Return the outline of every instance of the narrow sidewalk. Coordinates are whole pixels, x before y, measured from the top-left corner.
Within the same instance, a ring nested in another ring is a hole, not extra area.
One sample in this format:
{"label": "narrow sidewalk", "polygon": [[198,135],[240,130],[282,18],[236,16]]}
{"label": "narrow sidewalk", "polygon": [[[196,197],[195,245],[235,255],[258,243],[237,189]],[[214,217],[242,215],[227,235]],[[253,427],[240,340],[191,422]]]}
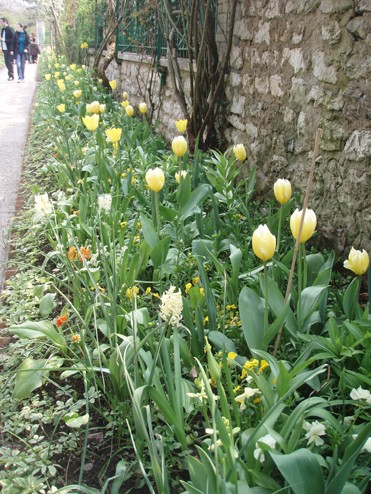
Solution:
{"label": "narrow sidewalk", "polygon": [[8,255],[8,247],[9,227],[16,211],[16,205],[21,173],[23,164],[25,144],[26,144],[33,99],[36,86],[36,75],[37,65],[26,63],[25,74],[25,82],[17,83],[16,68],[14,66],[15,76],[15,81],[8,81],[7,70],[3,67],[0,71],[0,147],[1,151],[0,168],[0,292],[3,286]]}

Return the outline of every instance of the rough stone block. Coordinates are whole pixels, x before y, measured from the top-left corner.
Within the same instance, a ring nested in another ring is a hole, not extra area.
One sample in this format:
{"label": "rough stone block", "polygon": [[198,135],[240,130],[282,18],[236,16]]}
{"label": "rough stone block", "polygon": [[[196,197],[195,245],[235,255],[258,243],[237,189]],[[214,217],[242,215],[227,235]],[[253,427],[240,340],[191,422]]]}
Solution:
{"label": "rough stone block", "polygon": [[267,77],[256,77],[254,83],[256,90],[261,94],[267,94],[269,90],[269,78]]}
{"label": "rough stone block", "polygon": [[286,3],[285,8],[285,12],[286,14],[293,13],[310,13],[317,9],[319,5],[321,0],[287,0]]}
{"label": "rough stone block", "polygon": [[243,96],[235,96],[232,101],[231,110],[232,113],[239,115],[243,115],[244,113],[245,97]]}
{"label": "rough stone block", "polygon": [[347,141],[344,148],[344,153],[347,158],[352,161],[359,161],[365,158],[371,157],[371,131],[363,131],[355,130],[352,134]]}
{"label": "rough stone block", "polygon": [[281,14],[281,2],[278,0],[270,0],[269,4],[267,6],[264,14],[266,18],[272,19],[273,18],[279,17]]}
{"label": "rough stone block", "polygon": [[343,149],[344,131],[343,127],[339,123],[332,121],[325,121],[322,125],[323,134],[322,134],[320,146],[321,150],[328,151],[340,151]]}
{"label": "rough stone block", "polygon": [[294,71],[295,74],[301,70],[305,70],[305,63],[302,50],[301,48],[297,48],[290,50],[289,48],[285,47],[283,51],[282,60],[281,65],[283,65],[285,61],[288,61],[291,66],[293,67]]}
{"label": "rough stone block", "polygon": [[241,85],[241,83],[242,77],[240,73],[232,70],[231,71],[229,78],[229,84],[233,87],[237,87]]}
{"label": "rough stone block", "polygon": [[312,57],[313,74],[318,80],[329,83],[334,84],[337,82],[337,74],[335,68],[326,64],[325,59],[325,53],[320,50],[315,50]]}
{"label": "rough stone block", "polygon": [[371,4],[370,0],[356,0],[356,11],[359,12],[371,12]]}
{"label": "rough stone block", "polygon": [[284,94],[283,90],[281,88],[282,80],[280,75],[276,74],[277,75],[272,75],[270,78],[270,92],[272,96],[279,97],[283,96]]}
{"label": "rough stone block", "polygon": [[265,43],[269,46],[270,44],[270,23],[261,21],[259,23],[258,29],[255,33],[254,38],[254,42],[258,44]]}
{"label": "rough stone block", "polygon": [[334,13],[343,12],[352,8],[353,8],[353,0],[322,0],[320,8],[323,13],[327,13],[330,14]]}
{"label": "rough stone block", "polygon": [[342,35],[341,29],[339,23],[336,21],[329,21],[329,22],[323,25],[321,31],[321,33],[322,39],[332,45],[340,42]]}
{"label": "rough stone block", "polygon": [[352,19],[347,23],[347,27],[348,31],[352,33],[356,38],[363,39],[365,40],[371,31],[371,14],[365,14],[362,16],[356,17]]}

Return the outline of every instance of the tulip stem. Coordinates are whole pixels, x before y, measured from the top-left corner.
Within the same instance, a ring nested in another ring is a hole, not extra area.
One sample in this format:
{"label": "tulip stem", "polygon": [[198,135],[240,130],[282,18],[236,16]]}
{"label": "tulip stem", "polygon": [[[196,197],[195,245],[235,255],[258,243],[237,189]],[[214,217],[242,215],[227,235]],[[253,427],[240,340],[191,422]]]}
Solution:
{"label": "tulip stem", "polygon": [[302,258],[303,260],[303,288],[304,290],[307,286],[307,265],[306,252],[305,243],[304,243],[300,245]]}
{"label": "tulip stem", "polygon": [[280,209],[279,220],[277,237],[276,252],[280,251],[279,250],[281,234],[282,223],[283,217],[283,205],[281,205]]}
{"label": "tulip stem", "polygon": [[265,300],[264,307],[264,333],[265,335],[268,329],[268,273],[267,264],[268,263],[264,262],[264,284],[265,292],[264,296]]}
{"label": "tulip stem", "polygon": [[160,220],[159,201],[159,193],[154,191],[153,190],[153,195],[154,207],[153,216],[154,224],[157,229],[158,233],[159,233],[161,225],[160,224]]}

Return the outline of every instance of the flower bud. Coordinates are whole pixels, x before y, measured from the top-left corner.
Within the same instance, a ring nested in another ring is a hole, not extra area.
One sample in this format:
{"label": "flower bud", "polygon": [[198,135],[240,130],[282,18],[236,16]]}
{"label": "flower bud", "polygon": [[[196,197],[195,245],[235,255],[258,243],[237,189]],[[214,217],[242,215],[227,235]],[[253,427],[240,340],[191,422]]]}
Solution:
{"label": "flower bud", "polygon": [[187,177],[187,172],[186,170],[182,170],[180,173],[176,172],[175,175],[175,179],[178,184],[180,183],[180,178],[185,179],[186,175]]}
{"label": "flower bud", "polygon": [[233,147],[233,151],[235,156],[237,160],[242,161],[244,161],[245,160],[247,156],[245,148],[243,144],[238,144]]}
{"label": "flower bud", "polygon": [[260,225],[254,232],[252,238],[252,247],[255,255],[264,262],[272,258],[274,254],[276,245],[276,238],[270,231],[267,225]]}
{"label": "flower bud", "polygon": [[178,136],[173,139],[172,144],[172,149],[175,155],[179,157],[182,157],[187,151],[187,143],[186,139],[182,136]]}
{"label": "flower bud", "polygon": [[369,256],[367,252],[363,249],[363,251],[357,250],[352,247],[349,254],[348,259],[344,263],[344,267],[352,271],[357,275],[361,275],[365,273],[368,269],[369,265]]}
{"label": "flower bud", "polygon": [[97,129],[99,122],[99,115],[95,114],[91,115],[93,116],[88,116],[82,117],[82,120],[84,124],[87,128],[88,130],[93,131]]}
{"label": "flower bud", "polygon": [[274,187],[274,194],[276,199],[280,204],[284,204],[288,202],[291,197],[292,193],[291,185],[289,181],[285,179],[279,179],[275,182]]}
{"label": "flower bud", "polygon": [[153,191],[158,192],[162,189],[165,183],[165,176],[163,171],[158,167],[157,168],[148,170],[145,176],[145,179],[149,188]]}
{"label": "flower bud", "polygon": [[130,117],[132,117],[134,114],[134,110],[132,106],[131,105],[127,105],[125,109],[126,110],[126,114]]}
{"label": "flower bud", "polygon": [[145,114],[147,113],[147,104],[145,102],[141,102],[139,105],[139,109],[140,113]]}
{"label": "flower bud", "polygon": [[[316,216],[313,210],[309,209],[306,209],[305,214],[304,221],[300,238],[300,243],[305,243],[313,234],[315,230],[317,222]],[[293,237],[296,239],[298,238],[300,224],[303,211],[296,209],[291,216],[290,221],[290,226]]]}
{"label": "flower bud", "polygon": [[56,107],[57,109],[60,113],[66,112],[65,111],[65,104],[60,104]]}
{"label": "flower bud", "polygon": [[187,128],[188,120],[186,119],[182,119],[184,120],[179,120],[175,121],[176,129],[177,127],[178,132],[182,134],[183,133],[185,132]]}
{"label": "flower bud", "polygon": [[125,91],[124,90],[122,97],[123,95],[123,99],[126,100],[128,99],[128,93]]}
{"label": "flower bud", "polygon": [[109,81],[109,84],[112,90],[114,90],[118,87],[117,86],[116,80],[113,80]]}

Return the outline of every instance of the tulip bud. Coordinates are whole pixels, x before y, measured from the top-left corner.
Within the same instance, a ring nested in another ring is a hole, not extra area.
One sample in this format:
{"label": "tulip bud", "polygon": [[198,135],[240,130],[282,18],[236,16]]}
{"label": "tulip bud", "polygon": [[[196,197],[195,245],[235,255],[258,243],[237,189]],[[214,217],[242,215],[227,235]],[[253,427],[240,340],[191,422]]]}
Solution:
{"label": "tulip bud", "polygon": [[132,106],[131,105],[127,105],[125,111],[126,109],[126,114],[130,117],[132,117],[134,114],[134,110]]}
{"label": "tulip bud", "polygon": [[175,173],[175,179],[178,184],[180,183],[180,178],[185,179],[186,175],[187,177],[187,171],[185,170],[183,170],[179,173]]}
{"label": "tulip bud", "polygon": [[128,93],[125,91],[124,90],[122,97],[123,95],[123,99],[126,100],[128,99]]}
{"label": "tulip bud", "polygon": [[291,197],[292,193],[291,185],[289,181],[285,179],[279,179],[275,182],[274,187],[274,194],[276,199],[280,204],[284,204],[288,202]]}
{"label": "tulip bud", "polygon": [[179,120],[175,121],[175,124],[177,129],[179,133],[184,133],[186,131],[187,127],[187,123],[188,123],[187,119],[182,119],[184,120]]}
{"label": "tulip bud", "polygon": [[276,238],[270,231],[267,225],[261,225],[253,232],[252,241],[252,247],[255,255],[264,262],[272,258],[274,254],[276,245]]}
{"label": "tulip bud", "polygon": [[75,90],[74,92],[73,90],[73,95],[76,99],[80,98],[82,94],[82,90]]}
{"label": "tulip bud", "polygon": [[211,378],[217,385],[220,381],[221,377],[221,369],[211,351],[211,347],[209,343],[207,338],[205,336],[206,346],[207,358],[208,364],[208,368],[210,375]]}
{"label": "tulip bud", "polygon": [[242,161],[244,161],[245,160],[247,156],[245,148],[243,144],[238,144],[234,146],[233,151],[235,156],[237,160]]}
{"label": "tulip bud", "polygon": [[114,144],[119,142],[121,138],[122,133],[122,129],[120,128],[110,128],[112,129],[107,129],[106,128],[105,133],[107,137],[107,141],[112,143]]}
{"label": "tulip bud", "polygon": [[61,104],[56,107],[59,112],[61,113],[65,112],[65,104]]}
{"label": "tulip bud", "polygon": [[93,116],[88,116],[82,117],[82,120],[84,124],[87,128],[88,130],[93,131],[97,129],[99,122],[99,115],[95,114],[91,115]]}
{"label": "tulip bud", "polygon": [[173,139],[172,144],[172,149],[175,155],[179,157],[182,157],[187,151],[187,142],[183,136],[178,136]]}
{"label": "tulip bud", "polygon": [[363,251],[357,250],[352,247],[349,254],[348,259],[344,263],[344,267],[352,271],[357,275],[361,275],[365,273],[368,269],[369,265],[369,257],[368,253],[364,250]]}
{"label": "tulip bud", "polygon": [[112,90],[114,90],[118,87],[117,86],[116,80],[113,80],[109,81],[109,84]]}
{"label": "tulip bud", "polygon": [[162,189],[165,183],[165,177],[164,173],[161,169],[157,167],[157,168],[148,170],[145,176],[145,179],[149,188],[153,191],[158,192]]}
{"label": "tulip bud", "polygon": [[147,113],[147,104],[145,102],[141,102],[139,105],[139,109],[140,113],[145,114]]}
{"label": "tulip bud", "polygon": [[[306,209],[305,214],[304,221],[300,238],[300,243],[305,243],[313,234],[315,230],[317,222],[316,216],[313,210],[309,209]],[[298,238],[300,224],[303,211],[296,209],[291,216],[290,221],[290,226],[293,237],[296,239]]]}

